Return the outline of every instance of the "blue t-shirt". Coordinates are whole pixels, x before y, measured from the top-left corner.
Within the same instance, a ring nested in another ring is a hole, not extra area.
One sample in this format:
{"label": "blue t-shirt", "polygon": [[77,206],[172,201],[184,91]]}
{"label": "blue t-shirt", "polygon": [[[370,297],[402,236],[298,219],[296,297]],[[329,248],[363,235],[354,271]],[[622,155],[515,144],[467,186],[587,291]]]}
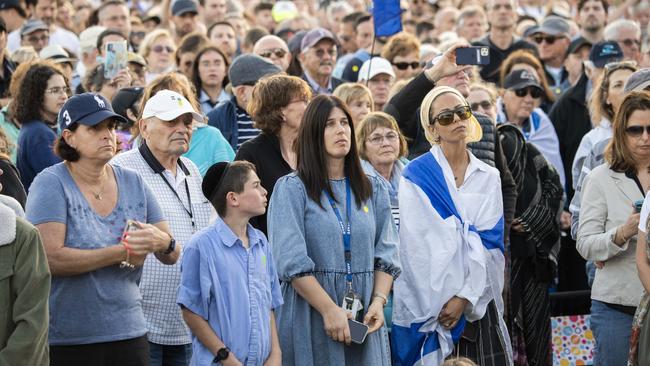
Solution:
{"label": "blue t-shirt", "polygon": [[201,176],[204,176],[209,168],[215,163],[225,161],[233,161],[235,154],[229,143],[224,137],[220,131],[215,127],[207,125],[201,125],[193,131],[193,133],[189,149],[183,156],[191,160],[198,168]]}
{"label": "blue t-shirt", "polygon": [[[117,264],[79,275],[66,277],[53,277],[49,304],[50,310],[49,344],[54,345],[78,345],[123,340],[143,336],[147,331],[141,304],[141,296],[138,285],[141,275],[142,267],[133,270],[121,269]],[[65,247],[89,250],[112,246],[118,243],[128,219],[154,224],[164,220],[162,212],[153,194],[136,172],[121,167],[113,167],[118,188],[118,198],[116,206],[108,216],[102,217],[93,210],[77,186],[64,163],[59,163],[42,171],[35,179],[27,199],[26,212],[28,220],[34,225],[51,222],[66,224]]]}
{"label": "blue t-shirt", "polygon": [[42,121],[31,121],[22,125],[18,136],[16,165],[19,171],[24,188],[28,192],[31,184],[35,177],[44,169],[62,161],[55,153],[54,155],[53,146],[57,136],[54,130]]}

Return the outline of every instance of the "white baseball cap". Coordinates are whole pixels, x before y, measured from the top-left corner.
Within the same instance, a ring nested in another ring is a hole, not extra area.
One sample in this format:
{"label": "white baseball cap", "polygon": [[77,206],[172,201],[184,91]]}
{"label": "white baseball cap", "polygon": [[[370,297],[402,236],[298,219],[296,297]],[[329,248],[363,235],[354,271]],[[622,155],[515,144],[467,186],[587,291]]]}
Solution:
{"label": "white baseball cap", "polygon": [[377,75],[382,74],[387,74],[394,78],[396,77],[393,68],[391,64],[387,59],[380,57],[373,57],[363,63],[358,73],[358,81],[370,80]]}
{"label": "white baseball cap", "polygon": [[143,119],[154,117],[164,121],[170,121],[186,113],[191,113],[194,119],[199,122],[203,122],[203,116],[195,111],[189,101],[185,97],[178,93],[170,90],[160,90],[146,102],[142,116]]}

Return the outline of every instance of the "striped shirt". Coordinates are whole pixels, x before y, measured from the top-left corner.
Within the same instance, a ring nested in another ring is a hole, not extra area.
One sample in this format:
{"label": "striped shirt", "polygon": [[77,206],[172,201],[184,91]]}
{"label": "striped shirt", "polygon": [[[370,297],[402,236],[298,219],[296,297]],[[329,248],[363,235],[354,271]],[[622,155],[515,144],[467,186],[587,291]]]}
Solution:
{"label": "striped shirt", "polygon": [[238,137],[237,148],[241,147],[243,143],[259,135],[260,130],[254,127],[254,123],[249,114],[245,110],[241,108],[237,105],[236,109],[237,119]]}
{"label": "striped shirt", "polygon": [[[185,174],[178,165],[176,178],[167,169],[163,173],[178,195],[174,194],[164,181],[147,163],[138,148],[133,149],[120,154],[111,160],[111,164],[132,169],[138,173],[153,192],[168,222],[172,234],[178,245],[186,244],[194,232],[207,227],[211,208],[211,204],[203,195],[201,187],[202,179],[197,167],[187,158],[180,158],[190,174]],[[142,297],[142,305],[148,329],[148,340],[154,343],[164,345],[182,345],[191,343],[190,332],[182,318],[181,310],[177,303],[177,291],[180,284],[180,258],[175,265],[165,265],[158,261],[152,253],[145,260],[140,286]],[[192,229],[192,222],[186,210],[189,206],[185,185],[186,180],[189,188],[193,217],[196,227]]]}

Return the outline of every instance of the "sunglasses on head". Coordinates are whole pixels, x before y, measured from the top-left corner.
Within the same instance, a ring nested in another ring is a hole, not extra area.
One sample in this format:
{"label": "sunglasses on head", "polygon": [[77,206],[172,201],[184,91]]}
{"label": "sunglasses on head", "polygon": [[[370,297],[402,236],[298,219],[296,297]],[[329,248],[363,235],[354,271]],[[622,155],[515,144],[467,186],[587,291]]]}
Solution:
{"label": "sunglasses on head", "polygon": [[531,38],[538,44],[542,44],[543,41],[546,41],[547,44],[552,45],[555,41],[559,39],[564,38],[563,36],[554,36],[550,35],[544,36],[542,35],[538,35]]}
{"label": "sunglasses on head", "polygon": [[168,46],[157,45],[153,47],[152,46],[152,51],[156,53],[161,53],[164,51],[166,51],[168,53],[173,53],[174,51],[174,49],[172,47]]}
{"label": "sunglasses on head", "polygon": [[514,91],[516,96],[522,98],[529,94],[530,94],[533,99],[537,99],[541,97],[543,95],[543,91],[537,88],[531,87],[527,87],[529,88],[525,88],[519,89]]}
{"label": "sunglasses on head", "polygon": [[488,100],[484,100],[477,103],[471,103],[470,106],[473,112],[474,111],[478,111],[480,106],[482,108],[485,110],[490,108],[491,106],[492,108],[492,101]]}
{"label": "sunglasses on head", "polygon": [[441,112],[432,119],[430,124],[433,124],[437,122],[444,127],[453,123],[456,115],[462,120],[467,120],[473,115],[469,106],[462,106],[453,110]]}
{"label": "sunglasses on head", "polygon": [[613,62],[607,63],[604,67],[605,73],[606,75],[610,75],[613,71],[616,71],[622,69],[629,69],[636,72],[637,64],[635,61],[615,61],[617,62]]}
{"label": "sunglasses on head", "polygon": [[642,126],[636,125],[634,126],[628,126],[625,130],[625,131],[629,136],[634,137],[640,137],[643,135],[644,129],[649,136],[650,134],[650,125]]}
{"label": "sunglasses on head", "polygon": [[420,63],[418,62],[396,62],[391,64],[400,70],[405,70],[409,68],[409,67],[413,69],[417,69],[420,67]]}
{"label": "sunglasses on head", "polygon": [[287,51],[283,49],[279,48],[274,48],[272,49],[264,50],[258,53],[259,56],[263,58],[269,58],[273,55],[278,58],[280,58],[284,57],[287,53]]}

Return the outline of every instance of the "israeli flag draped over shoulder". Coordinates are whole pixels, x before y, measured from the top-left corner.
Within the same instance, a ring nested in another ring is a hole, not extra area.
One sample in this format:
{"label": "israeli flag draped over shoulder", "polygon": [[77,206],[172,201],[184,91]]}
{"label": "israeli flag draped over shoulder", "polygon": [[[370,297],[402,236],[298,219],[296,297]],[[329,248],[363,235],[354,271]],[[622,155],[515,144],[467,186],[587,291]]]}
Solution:
{"label": "israeli flag draped over shoulder", "polygon": [[[403,269],[402,275],[396,280],[394,288],[393,321],[392,333],[394,364],[400,366],[423,365],[440,365],[453,351],[463,332],[466,321],[476,321],[484,316],[489,302],[494,301],[500,314],[499,325],[503,333],[506,352],[512,365],[512,353],[506,326],[503,320],[503,301],[501,295],[503,287],[505,259],[503,253],[503,206],[498,173],[488,172],[490,168],[470,154],[470,168],[464,182],[477,188],[477,195],[468,194],[462,199],[456,190],[452,171],[439,146],[434,145],[430,152],[414,160],[406,167],[401,179],[399,193],[400,211],[400,258]],[[455,327],[450,331],[439,324],[438,317],[443,307],[454,296],[459,296],[469,301],[464,313]]]}

